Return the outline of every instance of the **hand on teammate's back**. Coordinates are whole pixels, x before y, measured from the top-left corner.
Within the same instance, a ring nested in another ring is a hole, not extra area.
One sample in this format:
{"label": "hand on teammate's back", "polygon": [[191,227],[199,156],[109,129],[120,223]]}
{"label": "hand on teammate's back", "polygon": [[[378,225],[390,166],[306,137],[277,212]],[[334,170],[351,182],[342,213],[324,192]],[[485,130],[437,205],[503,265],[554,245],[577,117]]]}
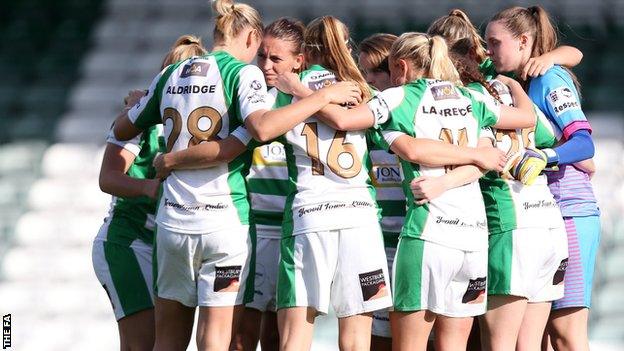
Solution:
{"label": "hand on teammate's back", "polygon": [[276,88],[286,94],[298,96],[299,94],[295,93],[302,88],[306,88],[302,84],[299,78],[298,74],[291,72],[284,72],[286,73],[279,74],[277,80]]}
{"label": "hand on teammate's back", "polygon": [[171,169],[167,168],[165,164],[164,154],[159,154],[154,158],[153,163],[153,167],[155,168],[156,172],[155,179],[163,180],[171,173]]}
{"label": "hand on teammate's back", "polygon": [[436,177],[425,176],[421,176],[412,180],[410,184],[411,190],[414,196],[416,204],[421,205],[425,204],[429,202],[435,198],[439,196],[448,189],[447,185],[446,185],[444,176]]}
{"label": "hand on teammate's back", "polygon": [[143,191],[144,195],[152,199],[157,199],[159,191],[160,185],[160,179],[156,178],[157,179],[146,179],[143,186]]}
{"label": "hand on teammate's back", "polygon": [[507,157],[505,153],[499,149],[494,147],[481,147],[477,149],[477,154],[476,165],[483,169],[497,171],[502,172],[507,162]]}
{"label": "hand on teammate's back", "polygon": [[543,55],[536,57],[531,57],[523,69],[521,77],[524,81],[529,77],[534,78],[538,76],[544,75],[550,68],[554,66],[554,60],[547,55]]}
{"label": "hand on teammate's back", "polygon": [[361,99],[361,92],[359,88],[355,83],[351,82],[339,82],[325,87],[320,90],[329,98],[330,103],[342,105],[343,104],[349,105],[353,104],[356,105],[360,103]]}

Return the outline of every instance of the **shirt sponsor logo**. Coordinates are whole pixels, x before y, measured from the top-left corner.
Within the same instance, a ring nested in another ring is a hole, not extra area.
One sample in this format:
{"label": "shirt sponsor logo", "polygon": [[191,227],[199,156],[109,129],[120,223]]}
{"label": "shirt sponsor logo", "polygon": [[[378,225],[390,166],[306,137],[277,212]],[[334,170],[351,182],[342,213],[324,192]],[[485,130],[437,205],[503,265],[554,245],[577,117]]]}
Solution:
{"label": "shirt sponsor logo", "polygon": [[215,292],[236,292],[239,290],[240,282],[240,277],[242,269],[242,266],[238,265],[239,266],[221,266],[223,267],[215,266],[215,276],[213,290]]}
{"label": "shirt sponsor logo", "polygon": [[180,76],[182,78],[187,78],[191,76],[199,76],[206,77],[208,72],[209,64],[205,62],[191,62],[193,63],[186,64],[184,67]]}
{"label": "shirt sponsor logo", "polygon": [[462,299],[462,303],[473,304],[483,303],[485,299],[486,283],[486,277],[481,277],[474,279],[470,279],[465,293]]}
{"label": "shirt sponsor logo", "polygon": [[431,86],[431,91],[434,99],[436,100],[455,99],[459,99],[457,92],[452,84],[440,84],[442,85]]}
{"label": "shirt sponsor logo", "polygon": [[360,201],[356,200],[349,203],[343,202],[331,202],[323,203],[312,206],[305,206],[301,207],[297,210],[298,216],[300,218],[306,215],[319,212],[324,212],[328,211],[345,209],[360,208],[370,208],[375,209],[376,207],[375,203],[373,203],[366,201]]}
{"label": "shirt sponsor logo", "polygon": [[261,146],[259,149],[260,154],[263,159],[269,163],[273,162],[276,163],[280,162],[285,162],[286,160],[285,150],[283,145],[279,143],[273,143]]}
{"label": "shirt sponsor logo", "polygon": [[568,258],[567,258],[563,260],[562,260],[558,268],[553,277],[552,285],[560,285],[564,283],[565,273],[567,269],[568,265]]}
{"label": "shirt sponsor logo", "polygon": [[552,108],[556,115],[559,116],[568,111],[573,110],[580,110],[580,105],[571,89],[566,87],[562,87],[554,90],[549,93],[547,97]]}
{"label": "shirt sponsor logo", "polygon": [[382,269],[373,271],[359,274],[359,280],[361,288],[364,301],[368,301],[388,296],[388,288],[387,290],[384,274]]}
{"label": "shirt sponsor logo", "polygon": [[524,202],[523,205],[524,210],[534,209],[549,208],[558,208],[558,204],[554,201],[548,200],[538,200],[540,201],[530,202]]}
{"label": "shirt sponsor logo", "polygon": [[396,186],[400,185],[402,181],[400,165],[395,165],[389,164],[387,165],[374,165],[372,169],[371,175],[371,179],[375,187],[391,186]]}
{"label": "shirt sponsor logo", "polygon": [[266,94],[259,90],[255,90],[250,94],[246,96],[247,101],[252,104],[261,103],[265,103],[266,101]]}
{"label": "shirt sponsor logo", "polygon": [[436,115],[442,117],[447,117],[462,116],[462,117],[472,113],[472,105],[468,105],[465,107],[459,107],[445,108],[439,109],[434,106],[425,106],[423,105],[421,109],[422,113],[426,115]]}
{"label": "shirt sponsor logo", "polygon": [[487,221],[477,221],[473,223],[467,223],[463,221],[458,217],[452,218],[448,218],[441,216],[437,216],[435,222],[437,224],[441,224],[460,227],[465,228],[470,228],[485,229],[487,226]]}
{"label": "shirt sponsor logo", "polygon": [[309,82],[308,85],[310,89],[315,91],[331,85],[335,83],[336,82],[335,78],[325,78],[327,79],[318,80],[314,80]]}
{"label": "shirt sponsor logo", "polygon": [[228,204],[221,203],[211,204],[181,204],[170,201],[170,199],[165,198],[165,203],[163,204],[167,207],[182,210],[187,212],[206,211],[221,211],[225,210],[229,208]]}
{"label": "shirt sponsor logo", "polygon": [[203,93],[201,94],[211,93],[215,93],[216,85],[205,85],[201,86],[195,85],[188,85],[184,86],[167,86],[166,94],[174,95],[179,94],[196,94]]}

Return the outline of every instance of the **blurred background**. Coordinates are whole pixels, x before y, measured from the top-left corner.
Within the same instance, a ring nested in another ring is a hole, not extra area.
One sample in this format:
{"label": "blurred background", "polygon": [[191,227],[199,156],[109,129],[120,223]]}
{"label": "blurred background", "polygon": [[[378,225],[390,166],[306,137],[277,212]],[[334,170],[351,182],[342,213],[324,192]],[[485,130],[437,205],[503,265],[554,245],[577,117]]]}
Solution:
{"label": "blurred background", "polygon": [[[0,314],[12,313],[13,350],[118,350],[116,324],[106,295],[96,279],[91,266],[91,242],[107,213],[110,196],[100,193],[97,180],[105,136],[129,89],[145,89],[158,70],[164,55],[179,35],[189,33],[201,36],[206,47],[211,47],[212,16],[208,0],[1,0],[0,9]],[[624,73],[624,0],[555,0],[542,3],[558,23],[561,42],[581,49],[584,54],[583,62],[574,69],[582,84],[583,107],[594,129],[597,171],[593,181],[602,211],[602,242],[597,264],[590,329],[593,350],[624,350],[624,255],[624,110],[622,100]],[[306,22],[317,16],[331,14],[347,23],[356,42],[375,32],[424,31],[432,20],[457,7],[465,10],[480,29],[484,30],[488,18],[501,9],[515,5],[533,5],[524,1],[426,0],[263,0],[247,2],[259,10],[266,24],[280,16],[294,16]],[[337,321],[329,315],[318,321],[314,350],[336,350]]]}

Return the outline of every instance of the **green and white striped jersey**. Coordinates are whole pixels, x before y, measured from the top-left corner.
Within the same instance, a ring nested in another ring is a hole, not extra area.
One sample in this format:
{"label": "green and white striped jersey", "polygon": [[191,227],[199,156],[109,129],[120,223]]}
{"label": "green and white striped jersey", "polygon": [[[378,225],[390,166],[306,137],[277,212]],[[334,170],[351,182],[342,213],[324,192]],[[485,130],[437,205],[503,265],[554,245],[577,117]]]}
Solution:
{"label": "green and white striped jersey", "polygon": [[[254,148],[250,171],[247,177],[247,182],[252,212],[253,212],[256,229],[256,236],[260,238],[281,238],[281,232],[285,203],[290,187],[284,145],[277,140]],[[268,93],[273,102],[279,91],[275,88],[271,88]]]}
{"label": "green and white striped jersey", "polygon": [[[133,198],[126,198],[113,196],[110,207],[109,214],[105,221],[110,223],[108,231],[98,234],[106,236],[96,238],[129,247],[134,240],[139,239],[148,244],[152,245],[155,227],[154,218],[156,207],[156,201],[144,196]],[[111,130],[107,138],[107,143],[116,145],[130,152],[135,155],[135,159],[126,173],[128,176],[139,179],[153,179],[156,173],[152,164],[154,157],[160,152],[164,151],[164,142],[162,125],[156,125],[149,128],[134,138],[128,141],[118,141]]]}
{"label": "green and white striped jersey", "polygon": [[272,238],[280,238],[285,204],[289,189],[288,171],[285,152],[284,145],[276,141],[257,147],[253,151],[252,163],[250,172],[247,178],[252,210],[254,215],[257,237]]}
{"label": "green and white striped jersey", "polygon": [[[476,147],[481,129],[496,123],[500,114],[500,106],[492,100],[488,101],[475,98],[469,90],[454,86],[451,82],[427,79],[420,79],[400,87],[388,89],[380,93],[370,101],[368,105],[382,131],[388,147],[400,136],[407,135],[416,138],[426,138],[466,146]],[[418,238],[461,250],[474,251],[487,249],[487,229],[484,205],[477,181],[449,190],[425,205],[414,204],[414,197],[410,189],[410,183],[413,179],[422,175],[435,177],[444,175],[451,167],[430,167],[401,160],[401,164],[404,175],[403,188],[409,206],[401,236]]]}
{"label": "green and white striped jersey", "polygon": [[[521,228],[541,227],[552,228],[561,227],[561,212],[547,185],[546,175],[541,174],[531,186],[526,186],[514,179],[508,174],[499,175],[495,172],[490,172],[480,179],[480,183],[486,208],[490,235]],[[537,117],[535,126],[530,128],[511,130],[494,130],[496,138],[496,146],[510,156],[519,152],[522,153],[527,147],[536,148],[554,147],[558,139],[557,130],[537,106],[533,106]],[[488,81],[496,91],[505,105],[513,105],[513,99],[507,86],[496,80]],[[468,87],[493,99],[482,85],[478,83],[468,85]]]}
{"label": "green and white striped jersey", "polygon": [[[200,57],[194,57],[167,67],[153,81],[146,97],[127,113],[131,121],[141,130],[162,122],[164,126],[167,152],[182,150],[207,140],[222,139],[235,132],[250,114],[259,110],[270,110],[272,101],[267,95],[266,84],[259,68],[239,61],[225,52],[216,52]],[[170,231],[189,234],[204,234],[243,224],[249,224],[249,207],[245,179],[250,164],[251,152],[246,152],[229,163],[199,170],[174,170],[163,184],[163,192],[156,220],[159,225]]]}
{"label": "green and white striped jersey", "polygon": [[[375,224],[378,220],[378,210],[375,200],[375,193],[368,176],[371,164],[367,149],[365,131],[348,132],[335,130],[319,120],[316,116],[312,116],[285,134],[282,139],[284,143],[290,182],[290,192],[286,202],[285,209],[283,233],[284,237],[311,232],[348,228]],[[335,74],[318,65],[314,65],[300,75],[302,84],[315,90],[334,83],[336,79]],[[298,99],[280,92],[277,97],[276,107],[285,106]]]}
{"label": "green and white striped jersey", "polygon": [[402,183],[403,176],[400,163],[398,156],[383,149],[378,141],[381,133],[371,129],[367,133],[369,152],[372,164],[372,168],[369,175],[376,192],[376,197],[377,203],[381,211],[381,226],[384,238],[384,243],[385,247],[396,248],[398,243],[398,239],[405,220],[406,210],[406,199],[403,192]]}

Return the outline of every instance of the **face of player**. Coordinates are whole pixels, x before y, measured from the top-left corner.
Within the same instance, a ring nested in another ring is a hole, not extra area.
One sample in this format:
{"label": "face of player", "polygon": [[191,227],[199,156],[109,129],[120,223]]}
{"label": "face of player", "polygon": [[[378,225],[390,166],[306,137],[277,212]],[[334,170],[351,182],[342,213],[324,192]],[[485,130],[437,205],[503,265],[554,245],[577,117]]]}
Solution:
{"label": "face of player", "polygon": [[300,69],[303,63],[303,55],[294,53],[296,50],[294,42],[276,38],[272,36],[265,36],[257,52],[257,62],[264,75],[268,86],[275,86],[277,82],[277,77],[280,73],[291,72]]}
{"label": "face of player", "polygon": [[370,62],[370,58],[367,53],[361,52],[359,55],[358,62],[361,69],[362,70],[367,83],[372,86],[381,91],[382,91],[392,86],[389,73],[377,67]]}
{"label": "face of player", "polygon": [[530,53],[531,45],[529,45],[527,36],[523,35],[516,38],[504,25],[501,21],[494,21],[489,23],[486,29],[486,33],[487,53],[490,57],[498,72],[504,73],[517,71],[527,62],[530,57]]}

